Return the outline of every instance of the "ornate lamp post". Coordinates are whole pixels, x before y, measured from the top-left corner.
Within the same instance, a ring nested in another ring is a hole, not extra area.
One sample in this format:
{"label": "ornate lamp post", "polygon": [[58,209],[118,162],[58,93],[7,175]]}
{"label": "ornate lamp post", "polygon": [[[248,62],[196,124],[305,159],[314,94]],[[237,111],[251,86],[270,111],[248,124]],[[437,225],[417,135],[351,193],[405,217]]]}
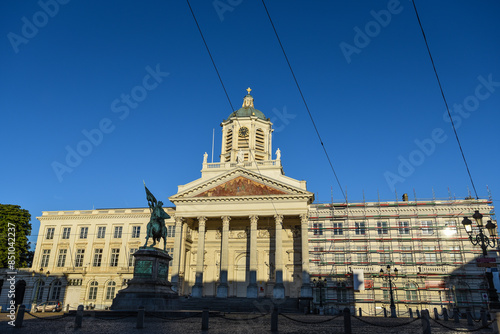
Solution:
{"label": "ornate lamp post", "polygon": [[[483,257],[487,257],[487,247],[493,248],[497,245],[496,226],[490,219],[484,227],[482,221],[483,215],[477,209],[472,217],[475,219],[479,231],[473,236],[472,221],[466,217],[463,219],[462,223],[469,237],[470,242],[475,246],[479,245],[481,248],[483,253]],[[497,292],[494,286],[492,272],[487,270],[485,273],[485,277],[488,283],[488,297],[491,309],[500,309],[500,304]],[[484,229],[488,230],[489,237],[484,233]]]}
{"label": "ornate lamp post", "polygon": [[313,279],[313,285],[315,288],[319,288],[320,302],[320,314],[324,313],[323,312],[323,287],[324,289],[327,285],[327,279],[325,278],[323,279],[320,277],[319,277],[317,282],[316,279]]}
{"label": "ornate lamp post", "polygon": [[394,268],[392,275],[391,273],[391,269],[390,265],[387,265],[387,269],[386,273],[382,268],[380,271],[381,278],[389,284],[390,297],[390,301],[391,317],[393,318],[397,318],[395,305],[392,287],[392,282],[397,280],[400,277],[396,276],[398,275],[398,269]]}

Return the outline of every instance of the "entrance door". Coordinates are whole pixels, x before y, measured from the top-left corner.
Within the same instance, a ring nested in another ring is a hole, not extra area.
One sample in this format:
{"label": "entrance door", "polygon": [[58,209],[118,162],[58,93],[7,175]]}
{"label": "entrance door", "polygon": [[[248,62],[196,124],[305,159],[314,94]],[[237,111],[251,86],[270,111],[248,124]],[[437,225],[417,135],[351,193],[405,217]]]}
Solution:
{"label": "entrance door", "polygon": [[236,285],[236,297],[246,297],[246,290],[248,283],[246,279],[246,260],[247,258],[243,256],[243,257],[239,258],[236,265],[236,277],[235,281]]}

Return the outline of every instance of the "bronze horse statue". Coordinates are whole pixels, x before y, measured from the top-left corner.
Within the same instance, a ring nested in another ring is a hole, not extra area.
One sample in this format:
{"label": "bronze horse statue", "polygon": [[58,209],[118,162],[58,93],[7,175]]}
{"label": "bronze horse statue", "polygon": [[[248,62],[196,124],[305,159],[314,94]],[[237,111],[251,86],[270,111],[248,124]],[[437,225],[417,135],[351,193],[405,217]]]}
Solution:
{"label": "bronze horse statue", "polygon": [[147,244],[150,237],[154,238],[153,239],[153,244],[150,246],[153,247],[163,238],[164,242],[164,249],[166,252],[167,233],[167,229],[164,220],[171,218],[164,210],[162,206],[164,204],[160,201],[156,202],[156,199],[150,191],[145,187],[147,196],[148,204],[151,210],[151,216],[150,220],[147,225],[146,241],[143,247],[147,247]]}

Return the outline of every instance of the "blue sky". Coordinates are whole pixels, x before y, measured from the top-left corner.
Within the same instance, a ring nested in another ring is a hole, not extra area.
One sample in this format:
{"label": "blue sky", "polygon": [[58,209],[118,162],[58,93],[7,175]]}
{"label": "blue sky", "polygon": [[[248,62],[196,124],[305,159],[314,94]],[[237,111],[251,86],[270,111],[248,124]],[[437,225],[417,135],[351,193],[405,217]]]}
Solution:
{"label": "blue sky", "polygon": [[[204,151],[211,153],[212,132],[215,128],[215,162],[219,159],[221,140],[220,122],[232,112],[185,1],[41,1],[2,1],[0,5],[1,51],[0,56],[1,125],[0,203],[18,204],[31,212],[34,229],[31,241],[35,241],[39,225],[35,217],[47,210],[69,210],[118,207],[143,207],[147,205],[141,180],[164,202],[177,191],[177,186],[199,178]],[[272,1],[266,3],[330,157],[350,201],[367,200],[393,200],[405,192],[423,199],[433,197],[448,198],[448,188],[457,199],[467,197],[467,187],[473,191],[444,105],[411,2],[407,1]],[[344,201],[260,0],[190,1],[235,108],[239,108],[249,85],[257,108],[274,122],[273,151],[280,147],[285,175],[307,181],[318,202],[330,202],[332,187],[334,201]],[[500,3],[496,1],[415,1],[479,196],[485,199],[488,185],[494,198],[500,193],[498,174],[500,137],[498,133],[500,97]],[[80,151],[80,158],[67,154]]]}

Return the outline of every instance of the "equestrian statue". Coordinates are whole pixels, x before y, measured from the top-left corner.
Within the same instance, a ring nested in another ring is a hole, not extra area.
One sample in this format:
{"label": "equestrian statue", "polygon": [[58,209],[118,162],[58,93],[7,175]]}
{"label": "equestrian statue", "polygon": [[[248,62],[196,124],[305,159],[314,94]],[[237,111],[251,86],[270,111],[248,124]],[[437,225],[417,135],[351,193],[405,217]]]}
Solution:
{"label": "equestrian statue", "polygon": [[152,247],[156,246],[157,241],[159,243],[162,237],[164,241],[164,251],[166,251],[167,233],[167,229],[164,220],[171,218],[164,210],[162,206],[164,202],[160,201],[157,201],[153,194],[149,190],[144,183],[149,207],[151,212],[151,216],[150,220],[147,225],[146,241],[143,247],[147,247],[147,244],[150,237],[152,237],[153,241]]}

